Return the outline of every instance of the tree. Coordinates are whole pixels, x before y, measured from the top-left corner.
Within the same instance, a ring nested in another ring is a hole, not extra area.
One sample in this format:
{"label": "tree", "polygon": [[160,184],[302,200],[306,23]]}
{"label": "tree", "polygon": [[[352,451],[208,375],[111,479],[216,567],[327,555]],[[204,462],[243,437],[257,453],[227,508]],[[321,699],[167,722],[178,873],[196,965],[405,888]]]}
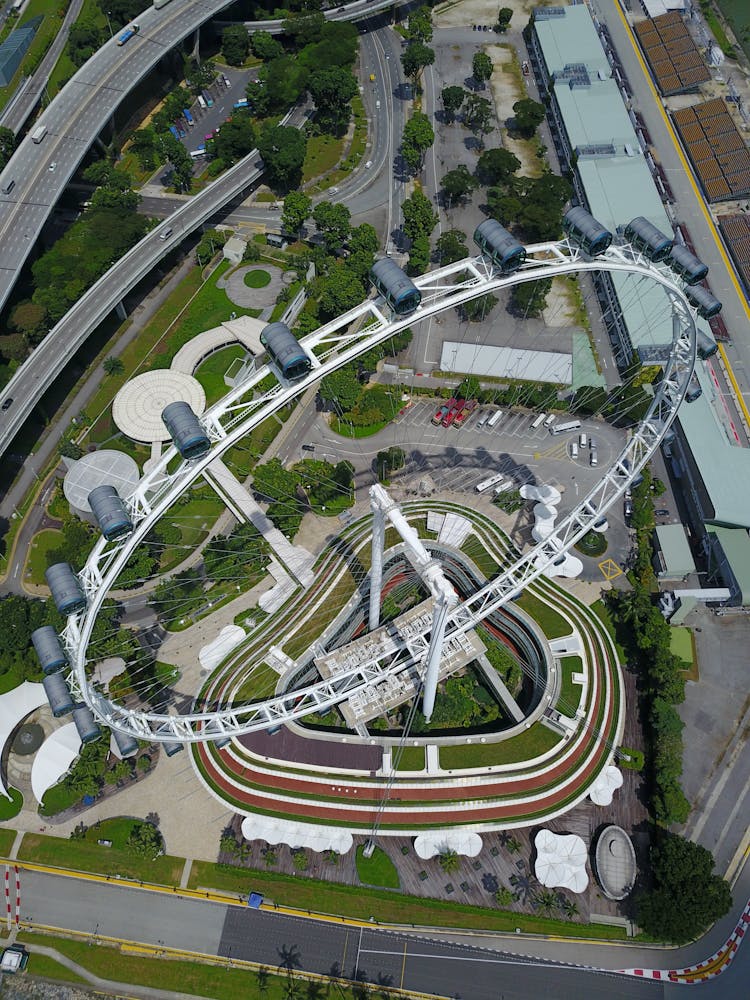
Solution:
{"label": "tree", "polygon": [[456,389],[454,394],[456,398],[468,400],[477,399],[481,391],[481,386],[479,380],[474,376],[466,376]]}
{"label": "tree", "polygon": [[525,318],[539,317],[546,306],[546,297],[552,285],[551,279],[540,279],[535,281],[524,282],[513,286],[511,296],[511,301],[514,311]]}
{"label": "tree", "polygon": [[441,186],[448,200],[451,204],[457,201],[463,201],[473,190],[477,186],[477,182],[466,165],[462,164],[447,173],[442,179]]}
{"label": "tree", "polygon": [[126,849],[132,853],[149,860],[155,859],[163,851],[163,843],[161,835],[157,829],[149,823],[141,822],[135,822],[126,841]]}
{"label": "tree", "polygon": [[450,874],[456,871],[460,864],[460,859],[456,851],[452,849],[446,848],[439,854],[439,863],[444,873]]}
{"label": "tree", "polygon": [[0,127],[0,171],[4,169],[11,157],[16,147],[16,137],[14,132],[6,127]]}
{"label": "tree", "polygon": [[462,87],[453,85],[444,88],[441,92],[441,97],[446,117],[449,122],[453,122],[457,113],[461,107],[466,96],[466,92]]}
{"label": "tree", "polygon": [[347,259],[347,265],[363,282],[367,277],[374,263],[375,256],[379,243],[377,234],[373,226],[368,223],[363,223],[351,230],[348,242],[350,253]]}
{"label": "tree", "polygon": [[494,127],[493,122],[494,112],[490,101],[471,92],[466,99],[463,116],[465,125],[479,138],[480,146],[483,146],[484,136],[492,131]]}
{"label": "tree", "polygon": [[405,162],[412,172],[416,172],[421,166],[426,150],[432,146],[435,137],[433,127],[426,115],[421,112],[415,112],[405,125],[402,137],[401,151]]}
{"label": "tree", "polygon": [[78,19],[70,27],[66,46],[67,54],[74,66],[81,67],[103,43],[106,37],[102,29],[91,20]]}
{"label": "tree", "polygon": [[464,316],[468,321],[472,322],[484,320],[497,303],[497,298],[489,293],[470,300],[466,302],[461,306],[461,310]]}
{"label": "tree", "polygon": [[362,302],[366,296],[363,284],[351,270],[342,263],[337,262],[328,273],[323,292],[320,298],[319,305],[321,316],[327,320],[346,312]]}
{"label": "tree", "polygon": [[15,307],[10,317],[9,325],[24,337],[32,346],[38,344],[48,332],[49,324],[46,310],[42,306],[26,299]]}
{"label": "tree", "polygon": [[404,72],[407,77],[411,78],[415,86],[422,71],[425,67],[434,63],[435,59],[435,53],[433,49],[420,42],[411,42],[404,50],[401,57],[402,65]]}
{"label": "tree", "polygon": [[350,222],[351,214],[348,208],[341,203],[334,203],[323,201],[313,208],[312,217],[318,231],[323,235],[324,243],[327,253],[331,254],[340,249],[349,236],[351,229]]}
{"label": "tree", "polygon": [[466,244],[466,234],[457,229],[452,229],[441,234],[436,243],[436,249],[438,254],[440,265],[446,265],[458,261],[468,256],[468,250]]}
{"label": "tree", "polygon": [[504,185],[510,182],[521,166],[520,160],[508,150],[501,147],[485,150],[479,157],[477,164],[476,174],[481,183],[488,185]]}
{"label": "tree", "polygon": [[430,236],[438,220],[437,214],[433,211],[431,203],[421,190],[416,189],[413,194],[402,203],[403,221],[403,232],[412,240],[420,236]]}
{"label": "tree", "polygon": [[662,831],[651,850],[651,859],[655,888],[641,897],[638,906],[638,921],[645,932],[659,939],[681,944],[699,936],[704,929],[729,911],[732,901],[730,887],[724,879],[713,873],[714,859],[708,850],[680,836]]}
{"label": "tree", "polygon": [[385,450],[378,452],[376,458],[376,466],[378,477],[381,482],[387,482],[389,478],[389,473],[396,470],[404,467],[406,458],[405,453],[402,449],[396,446],[392,446]]}
{"label": "tree", "polygon": [[124,374],[124,364],[120,358],[110,355],[103,361],[103,369],[108,376],[114,376]]}
{"label": "tree", "polygon": [[524,98],[512,104],[515,117],[513,121],[513,129],[523,137],[531,138],[545,117],[544,105],[529,98]]}
{"label": "tree", "polygon": [[232,119],[222,124],[220,133],[216,135],[213,141],[216,157],[221,159],[225,165],[229,166],[248,154],[256,147],[257,137],[250,113],[241,109],[233,113]]}
{"label": "tree", "polygon": [[485,83],[491,78],[493,70],[493,64],[489,56],[484,51],[479,51],[474,54],[472,61],[472,74],[477,83],[483,88]]}
{"label": "tree", "polygon": [[408,40],[412,42],[429,42],[433,36],[433,29],[431,19],[431,9],[427,6],[423,6],[414,11],[410,12],[408,20],[406,35]]}
{"label": "tree", "polygon": [[504,886],[500,886],[495,893],[495,900],[499,906],[506,908],[510,906],[514,900],[514,896],[511,890]]}
{"label": "tree", "polygon": [[255,56],[260,59],[267,62],[284,55],[284,50],[282,45],[270,32],[260,31],[255,31],[250,37],[250,45]]}
{"label": "tree", "polygon": [[506,7],[501,7],[498,11],[497,21],[493,29],[497,33],[505,33],[507,30],[513,15],[513,9]]}
{"label": "tree", "polygon": [[423,273],[427,270],[430,260],[430,245],[428,236],[421,234],[413,239],[409,254],[409,260],[406,272],[410,275],[418,275]]}
{"label": "tree", "polygon": [[289,192],[284,199],[281,221],[285,231],[291,235],[298,236],[305,222],[310,216],[312,201],[307,195],[300,191],[295,190]]}
{"label": "tree", "polygon": [[349,69],[340,67],[331,67],[324,69],[320,69],[310,74],[308,85],[308,89],[318,112],[316,122],[322,130],[338,136],[343,134],[347,127],[351,116],[351,100],[358,91],[357,81]]}
{"label": "tree", "polygon": [[300,480],[298,474],[284,468],[278,458],[273,458],[269,462],[256,466],[253,472],[253,489],[262,496],[270,500],[283,500],[296,499]]}
{"label": "tree", "polygon": [[301,131],[293,127],[285,126],[270,126],[263,131],[258,140],[258,147],[264,162],[268,181],[270,186],[286,190],[296,186],[299,182],[306,149],[305,137]]}
{"label": "tree", "polygon": [[224,28],[222,34],[222,53],[227,63],[234,66],[241,66],[247,58],[250,47],[250,38],[246,29],[242,24],[233,24]]}
{"label": "tree", "polygon": [[276,111],[286,111],[291,105],[295,104],[306,88],[310,71],[291,56],[284,55],[262,66],[259,75],[259,82],[247,84],[246,93],[257,117],[264,117]]}
{"label": "tree", "polygon": [[361,395],[362,389],[357,374],[355,366],[349,364],[336,371],[324,377],[321,381],[319,387],[319,394],[322,400],[340,413],[346,412],[352,409]]}

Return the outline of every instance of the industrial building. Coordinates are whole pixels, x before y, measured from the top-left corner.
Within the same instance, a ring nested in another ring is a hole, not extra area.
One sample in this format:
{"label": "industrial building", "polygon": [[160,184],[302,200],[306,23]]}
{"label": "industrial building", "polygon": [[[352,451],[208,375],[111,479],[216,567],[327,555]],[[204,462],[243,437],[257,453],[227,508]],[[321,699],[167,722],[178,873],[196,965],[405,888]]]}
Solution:
{"label": "industrial building", "polygon": [[[657,190],[646,144],[635,128],[635,116],[626,107],[627,93],[614,76],[614,55],[606,52],[588,6],[536,8],[528,46],[541,91],[549,94],[548,115],[561,165],[571,170],[577,199],[604,225],[616,230],[638,214],[669,235],[675,229]],[[703,551],[716,584],[723,582],[732,592],[732,603],[750,602],[750,550],[750,514],[743,500],[750,491],[750,450],[740,446],[709,367],[699,360],[696,369],[703,395],[681,408],[675,425],[676,440],[664,450],[669,466],[684,495],[695,553]],[[660,289],[642,287],[635,296],[625,277],[601,275],[595,283],[617,362],[626,363],[635,347],[644,361],[660,360],[659,345],[671,342],[671,321]],[[730,544],[726,532],[734,532],[735,543]],[[698,327],[708,333],[708,324],[701,320]]]}

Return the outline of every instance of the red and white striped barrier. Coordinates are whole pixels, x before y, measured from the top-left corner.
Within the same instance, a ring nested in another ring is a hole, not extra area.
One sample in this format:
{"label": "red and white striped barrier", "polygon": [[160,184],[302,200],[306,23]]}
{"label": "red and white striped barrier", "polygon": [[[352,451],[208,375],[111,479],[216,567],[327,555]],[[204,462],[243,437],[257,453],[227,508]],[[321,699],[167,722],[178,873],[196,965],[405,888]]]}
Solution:
{"label": "red and white striped barrier", "polygon": [[746,934],[750,929],[750,899],[745,907],[735,928],[723,946],[710,957],[695,965],[676,970],[634,969],[615,970],[620,974],[657,981],[663,981],[686,985],[698,984],[719,976],[732,962]]}

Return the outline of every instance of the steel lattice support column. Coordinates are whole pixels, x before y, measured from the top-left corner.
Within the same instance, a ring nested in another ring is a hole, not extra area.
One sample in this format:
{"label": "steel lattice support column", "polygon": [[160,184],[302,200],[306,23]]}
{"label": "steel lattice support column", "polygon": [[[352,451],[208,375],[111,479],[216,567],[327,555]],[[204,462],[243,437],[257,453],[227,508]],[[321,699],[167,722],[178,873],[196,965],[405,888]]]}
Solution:
{"label": "steel lattice support column", "polygon": [[383,567],[383,558],[385,539],[385,513],[375,499],[371,496],[371,507],[373,515],[372,542],[372,551],[370,575],[369,614],[369,630],[372,631],[379,626]]}
{"label": "steel lattice support column", "polygon": [[457,602],[457,595],[444,590],[439,595],[435,604],[433,615],[430,643],[427,656],[423,696],[423,712],[426,722],[430,721],[434,709],[441,657],[447,622],[449,614]]}

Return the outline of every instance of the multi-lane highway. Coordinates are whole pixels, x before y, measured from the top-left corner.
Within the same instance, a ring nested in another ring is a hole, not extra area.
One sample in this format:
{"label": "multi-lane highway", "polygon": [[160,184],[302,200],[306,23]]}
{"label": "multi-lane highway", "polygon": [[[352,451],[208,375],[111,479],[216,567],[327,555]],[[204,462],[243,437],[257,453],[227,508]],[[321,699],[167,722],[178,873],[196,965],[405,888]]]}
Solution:
{"label": "multi-lane highway", "polygon": [[[47,125],[49,132],[39,145],[26,138],[0,177],[0,188],[14,180],[13,190],[6,196],[0,195],[0,306],[6,299],[42,225],[89,146],[128,91],[151,69],[168,48],[226,3],[220,0],[213,4],[191,0],[176,0],[158,12],[150,10],[138,19],[142,31],[122,48],[109,41],[73,78],[38,121]],[[165,255],[187,235],[259,178],[263,166],[255,151],[169,217],[173,235],[163,241],[159,230],[150,234],[98,281],[55,327],[4,388],[0,400],[12,400],[0,425],[0,450],[2,454],[63,365],[118,302]],[[338,18],[353,19],[376,11],[382,4],[354,3],[344,11],[334,12]],[[264,27],[280,32],[280,22],[257,22]],[[303,124],[299,111],[289,124]],[[383,100],[389,100],[384,88]],[[169,20],[162,16],[171,11]]]}
{"label": "multi-lane highway", "polygon": [[[332,920],[326,922],[271,910],[258,911],[218,901],[124,887],[102,880],[93,882],[23,869],[20,876],[21,918],[23,925],[61,928],[89,935],[94,939],[117,939],[153,946],[260,963],[272,969],[282,967],[350,978],[469,1000],[534,1000],[544,994],[559,1000],[662,997],[673,985],[615,975],[611,970],[634,967],[672,969],[694,963],[721,946],[734,925],[737,914],[721,922],[700,943],[678,950],[599,942],[565,942],[542,938],[461,935],[425,930],[416,935],[356,926]],[[709,1000],[738,1000],[745,997],[750,948],[741,948],[731,968],[718,979],[700,986],[701,996]]]}

